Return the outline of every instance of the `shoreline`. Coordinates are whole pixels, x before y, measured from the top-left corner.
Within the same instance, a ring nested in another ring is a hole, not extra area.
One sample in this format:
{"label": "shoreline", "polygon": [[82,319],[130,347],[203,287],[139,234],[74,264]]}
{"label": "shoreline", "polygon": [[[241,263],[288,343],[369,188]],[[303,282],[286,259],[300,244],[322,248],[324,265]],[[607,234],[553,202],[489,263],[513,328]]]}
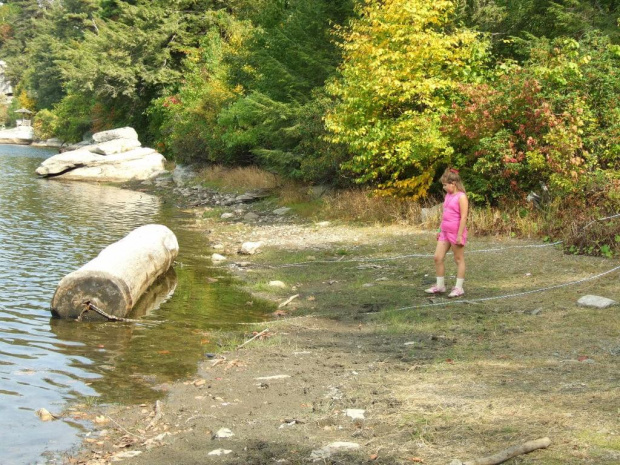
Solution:
{"label": "shoreline", "polygon": [[[103,418],[86,437],[82,448],[69,462],[98,465],[118,460],[128,464],[204,464],[330,463],[435,464],[483,456],[535,438],[549,436],[553,446],[528,455],[529,463],[581,463],[590,452],[602,458],[597,464],[615,463],[613,404],[619,404],[607,396],[614,356],[587,348],[595,336],[603,346],[613,340],[610,314],[579,309],[574,303],[579,293],[569,290],[562,295],[538,296],[490,304],[442,305],[440,299],[427,309],[396,313],[389,311],[414,302],[429,303],[422,290],[432,271],[432,259],[390,262],[353,262],[359,258],[383,259],[412,249],[432,252],[434,233],[401,226],[361,226],[311,223],[294,221],[263,223],[223,219],[208,216],[212,206],[191,207],[196,219],[195,227],[209,232],[210,243],[229,257],[226,266],[252,294],[280,305],[297,294],[291,302],[275,310],[274,321],[247,327],[241,339],[231,341],[229,349],[200,363],[196,377],[172,384],[161,401],[153,405],[93,407],[93,418]],[[534,272],[534,281],[558,275],[558,268],[574,267],[586,270],[600,268],[600,258],[566,256],[552,248],[537,250],[506,249],[503,255],[515,258],[519,266],[500,265],[492,254],[471,255],[472,268],[467,284],[475,299],[495,290],[482,290],[484,283],[511,280],[515,272]],[[565,397],[559,383],[587,383],[587,399]],[[580,432],[595,424],[607,429],[605,442],[581,439]],[[248,256],[235,255],[241,241],[263,242],[259,254]],[[482,238],[473,240],[479,246],[524,245],[523,241]],[[597,282],[600,294],[620,298],[612,282]],[[141,186],[158,195],[172,196],[169,188]],[[317,262],[317,266],[287,266],[298,262]],[[589,403],[589,398],[605,399],[606,406]],[[567,327],[566,315],[578,321],[575,327]],[[588,352],[588,359],[577,359],[580,352]],[[271,281],[281,281],[282,287],[269,286]]]}

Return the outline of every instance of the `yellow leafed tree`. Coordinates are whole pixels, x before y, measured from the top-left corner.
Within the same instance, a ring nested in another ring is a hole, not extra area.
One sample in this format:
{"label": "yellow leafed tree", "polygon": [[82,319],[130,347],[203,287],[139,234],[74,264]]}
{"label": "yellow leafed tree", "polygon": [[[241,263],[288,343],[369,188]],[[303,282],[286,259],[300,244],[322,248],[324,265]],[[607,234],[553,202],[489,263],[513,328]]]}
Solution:
{"label": "yellow leafed tree", "polygon": [[347,28],[340,30],[344,58],[338,77],[328,84],[328,90],[337,100],[336,108],[324,118],[332,142],[347,144],[354,157],[343,167],[355,172],[358,182],[375,185],[379,194],[406,196],[416,198],[424,195],[433,179],[436,169],[450,161],[452,150],[440,130],[440,119],[449,106],[451,96],[458,83],[474,80],[480,76],[488,46],[486,40],[477,33],[457,27],[453,21],[455,2],[440,0],[432,2],[424,0],[367,0],[358,11],[358,15]]}

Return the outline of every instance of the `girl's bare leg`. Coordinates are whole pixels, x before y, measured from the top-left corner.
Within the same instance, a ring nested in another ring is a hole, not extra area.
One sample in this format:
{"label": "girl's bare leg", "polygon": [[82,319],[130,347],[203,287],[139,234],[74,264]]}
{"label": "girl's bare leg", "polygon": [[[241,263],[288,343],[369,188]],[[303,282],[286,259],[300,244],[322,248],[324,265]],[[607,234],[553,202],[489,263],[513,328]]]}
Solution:
{"label": "girl's bare leg", "polygon": [[436,277],[444,277],[445,273],[445,269],[444,260],[447,253],[451,246],[449,242],[442,241],[438,241],[437,244],[434,256],[434,260],[436,272]]}
{"label": "girl's bare leg", "polygon": [[464,254],[465,246],[461,245],[454,244],[452,248],[454,256],[454,260],[456,264],[457,268],[457,279],[464,279],[466,270]]}

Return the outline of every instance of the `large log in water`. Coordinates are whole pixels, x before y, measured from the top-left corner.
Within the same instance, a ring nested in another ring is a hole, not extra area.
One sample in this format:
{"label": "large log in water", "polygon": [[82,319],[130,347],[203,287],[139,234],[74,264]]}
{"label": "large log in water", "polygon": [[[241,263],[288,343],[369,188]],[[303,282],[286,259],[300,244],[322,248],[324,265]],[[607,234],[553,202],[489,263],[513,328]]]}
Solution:
{"label": "large log in water", "polygon": [[[98,256],[77,270],[64,277],[60,282],[52,299],[51,310],[53,315],[62,318],[76,319],[81,316],[86,308],[84,303],[88,302],[110,315],[123,319],[138,301],[142,295],[157,278],[171,267],[178,253],[178,242],[173,232],[164,225],[153,225],[139,227],[119,241],[103,249]],[[88,312],[88,319],[104,319],[92,310]]]}

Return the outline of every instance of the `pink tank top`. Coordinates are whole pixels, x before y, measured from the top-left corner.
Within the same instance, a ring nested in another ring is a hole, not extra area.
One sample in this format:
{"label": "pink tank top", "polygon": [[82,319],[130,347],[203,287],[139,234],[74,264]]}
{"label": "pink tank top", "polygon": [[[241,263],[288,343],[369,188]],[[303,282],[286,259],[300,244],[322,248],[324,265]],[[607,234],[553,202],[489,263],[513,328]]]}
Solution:
{"label": "pink tank top", "polygon": [[460,208],[459,199],[464,193],[459,191],[454,194],[447,194],[444,201],[443,208],[442,229],[444,229],[444,222],[447,229],[458,229],[460,221],[461,215]]}

